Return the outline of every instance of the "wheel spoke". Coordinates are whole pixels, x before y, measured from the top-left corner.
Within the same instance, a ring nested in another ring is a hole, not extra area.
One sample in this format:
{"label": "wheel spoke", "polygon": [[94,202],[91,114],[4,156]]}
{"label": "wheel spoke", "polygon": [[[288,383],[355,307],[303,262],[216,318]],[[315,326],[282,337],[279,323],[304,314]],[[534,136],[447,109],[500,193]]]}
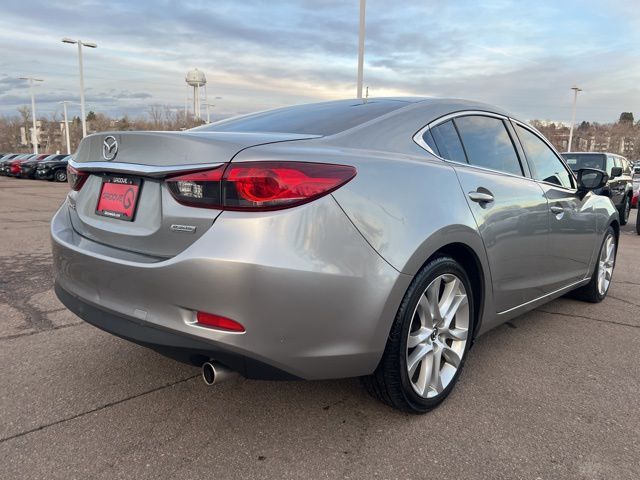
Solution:
{"label": "wheel spoke", "polygon": [[447,362],[453,366],[457,369],[460,365],[461,359],[460,355],[452,348],[445,344],[442,354]]}
{"label": "wheel spoke", "polygon": [[431,313],[434,324],[438,322],[441,318],[440,309],[438,308],[439,300],[440,289],[442,281],[442,277],[438,277],[430,284],[426,292],[426,296],[428,301],[429,310]]}
{"label": "wheel spoke", "polygon": [[442,353],[442,349],[441,348],[434,350],[433,357],[433,362],[429,385],[436,393],[440,393],[443,388],[441,379],[440,372]]}
{"label": "wheel spoke", "polygon": [[607,248],[607,255],[606,260],[609,261],[613,259],[613,255],[614,247],[613,242],[610,240],[609,240]]}
{"label": "wheel spoke", "polygon": [[425,344],[420,344],[412,351],[407,360],[407,366],[410,378],[412,378],[417,368],[420,363],[429,352],[432,351],[432,346]]}
{"label": "wheel spoke", "polygon": [[422,327],[416,331],[409,334],[407,345],[408,349],[414,348],[429,338],[432,333],[432,329]]}
{"label": "wheel spoke", "polygon": [[447,328],[439,331],[446,339],[450,339],[454,340],[463,341],[467,339],[468,331],[466,328]]}
{"label": "wheel spoke", "polygon": [[433,366],[433,350],[431,350],[423,357],[423,361],[421,363],[420,372],[416,384],[420,395],[424,396],[428,386],[428,382],[431,378]]}
{"label": "wheel spoke", "polygon": [[438,307],[441,319],[445,319],[447,315],[451,309],[453,303],[459,290],[458,286],[459,280],[455,277],[450,281],[445,283],[445,287],[439,302],[438,303]]}
{"label": "wheel spoke", "polygon": [[463,305],[467,303],[467,296],[461,293],[457,293],[452,301],[449,305],[448,309],[444,315],[443,313],[443,328],[448,329],[459,308]]}
{"label": "wheel spoke", "polygon": [[422,327],[433,328],[434,324],[436,323],[434,317],[434,309],[431,303],[425,295],[422,295],[418,303],[417,307],[416,312],[418,316]]}

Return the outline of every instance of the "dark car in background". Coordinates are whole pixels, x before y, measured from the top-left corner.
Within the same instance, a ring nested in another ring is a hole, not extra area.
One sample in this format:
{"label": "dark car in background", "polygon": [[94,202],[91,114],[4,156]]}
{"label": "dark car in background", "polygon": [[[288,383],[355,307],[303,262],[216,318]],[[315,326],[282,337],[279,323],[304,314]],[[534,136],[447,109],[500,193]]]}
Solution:
{"label": "dark car in background", "polygon": [[625,225],[628,221],[632,203],[633,189],[632,168],[631,164],[625,157],[611,153],[581,152],[568,152],[562,154],[568,164],[574,172],[587,168],[603,170],[609,175],[609,179],[606,185],[599,191],[594,193],[609,196],[619,212],[620,220],[620,225]]}
{"label": "dark car in background", "polygon": [[72,157],[72,155],[62,154],[62,155],[51,156],[56,158],[47,158],[37,164],[35,175],[36,179],[64,182],[67,182],[67,168],[68,162]]}
{"label": "dark car in background", "polygon": [[19,175],[22,178],[35,178],[36,170],[38,165],[46,161],[55,160],[63,158],[67,155],[65,154],[41,154],[26,161],[21,163],[21,171]]}
{"label": "dark car in background", "polygon": [[20,169],[15,176],[22,178],[34,178],[35,170],[38,163],[51,156],[50,154],[37,154],[33,155],[28,159],[20,162]]}

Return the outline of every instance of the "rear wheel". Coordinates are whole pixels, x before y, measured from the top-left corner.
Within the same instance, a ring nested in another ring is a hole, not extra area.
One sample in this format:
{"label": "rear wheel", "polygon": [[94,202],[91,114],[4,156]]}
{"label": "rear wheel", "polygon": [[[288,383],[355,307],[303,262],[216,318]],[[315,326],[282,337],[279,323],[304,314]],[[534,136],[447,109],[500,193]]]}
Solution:
{"label": "rear wheel", "polygon": [[440,257],[431,261],[419,272],[404,297],[391,330],[383,356],[375,372],[362,380],[372,396],[398,409],[413,413],[423,413],[435,407],[445,399],[453,388],[461,371],[469,345],[473,321],[473,296],[468,276],[461,265],[451,257]]}
{"label": "rear wheel", "polygon": [[62,169],[58,170],[57,170],[54,175],[55,180],[59,182],[66,182],[67,180],[67,175],[66,170]]}
{"label": "rear wheel", "polygon": [[589,283],[588,284],[573,291],[571,296],[575,298],[593,303],[600,303],[606,296],[611,283],[615,262],[617,250],[616,237],[613,228],[609,227],[605,235],[598,258],[596,267]]}
{"label": "rear wheel", "polygon": [[620,215],[620,224],[622,225],[626,225],[628,221],[630,213],[631,207],[631,200],[632,202],[631,196],[627,196],[626,195],[624,204],[622,206],[621,210],[619,211]]}

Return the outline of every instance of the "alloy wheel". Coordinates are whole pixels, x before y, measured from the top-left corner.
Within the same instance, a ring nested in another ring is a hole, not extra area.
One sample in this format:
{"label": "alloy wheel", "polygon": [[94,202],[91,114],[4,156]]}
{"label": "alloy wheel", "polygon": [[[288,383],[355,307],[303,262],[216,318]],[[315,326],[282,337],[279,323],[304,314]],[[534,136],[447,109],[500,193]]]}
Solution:
{"label": "alloy wheel", "polygon": [[605,295],[609,288],[612,277],[615,261],[615,252],[616,248],[614,236],[612,234],[608,234],[605,240],[602,248],[600,254],[598,268],[598,278],[597,283],[598,291],[601,296]]}
{"label": "alloy wheel", "polygon": [[626,203],[625,201],[624,214],[624,219],[625,223],[628,221],[630,213],[631,205],[631,199],[627,199]]}
{"label": "alloy wheel", "polygon": [[443,274],[434,279],[422,294],[414,311],[407,341],[406,361],[408,376],[415,392],[423,398],[435,398],[450,384],[461,365],[467,341],[470,321],[468,297],[464,284],[458,277],[452,274]]}

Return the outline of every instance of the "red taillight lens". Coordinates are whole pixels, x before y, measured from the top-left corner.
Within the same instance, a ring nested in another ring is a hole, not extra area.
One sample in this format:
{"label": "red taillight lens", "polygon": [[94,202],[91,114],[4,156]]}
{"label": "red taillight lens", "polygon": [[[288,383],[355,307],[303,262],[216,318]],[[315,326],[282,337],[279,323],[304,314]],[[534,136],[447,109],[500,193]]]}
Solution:
{"label": "red taillight lens", "polygon": [[69,165],[67,167],[67,179],[70,186],[73,191],[79,191],[82,187],[87,179],[89,175],[86,173],[80,171]]}
{"label": "red taillight lens", "polygon": [[225,209],[251,209],[262,210],[284,208],[305,203],[327,194],[343,185],[355,176],[356,172],[354,167],[341,165],[309,163],[299,162],[247,162],[229,165],[225,173],[224,195],[225,203]]}
{"label": "red taillight lens", "polygon": [[188,174],[166,180],[169,190],[178,202],[192,206],[233,210],[272,210],[290,207],[306,203],[327,194],[345,184],[356,175],[355,167],[340,165],[297,162],[266,162],[248,162],[228,165],[224,170],[220,167],[213,170]]}
{"label": "red taillight lens", "polygon": [[245,328],[239,323],[231,319],[217,315],[204,312],[197,312],[197,324],[203,326],[236,332],[244,332]]}

